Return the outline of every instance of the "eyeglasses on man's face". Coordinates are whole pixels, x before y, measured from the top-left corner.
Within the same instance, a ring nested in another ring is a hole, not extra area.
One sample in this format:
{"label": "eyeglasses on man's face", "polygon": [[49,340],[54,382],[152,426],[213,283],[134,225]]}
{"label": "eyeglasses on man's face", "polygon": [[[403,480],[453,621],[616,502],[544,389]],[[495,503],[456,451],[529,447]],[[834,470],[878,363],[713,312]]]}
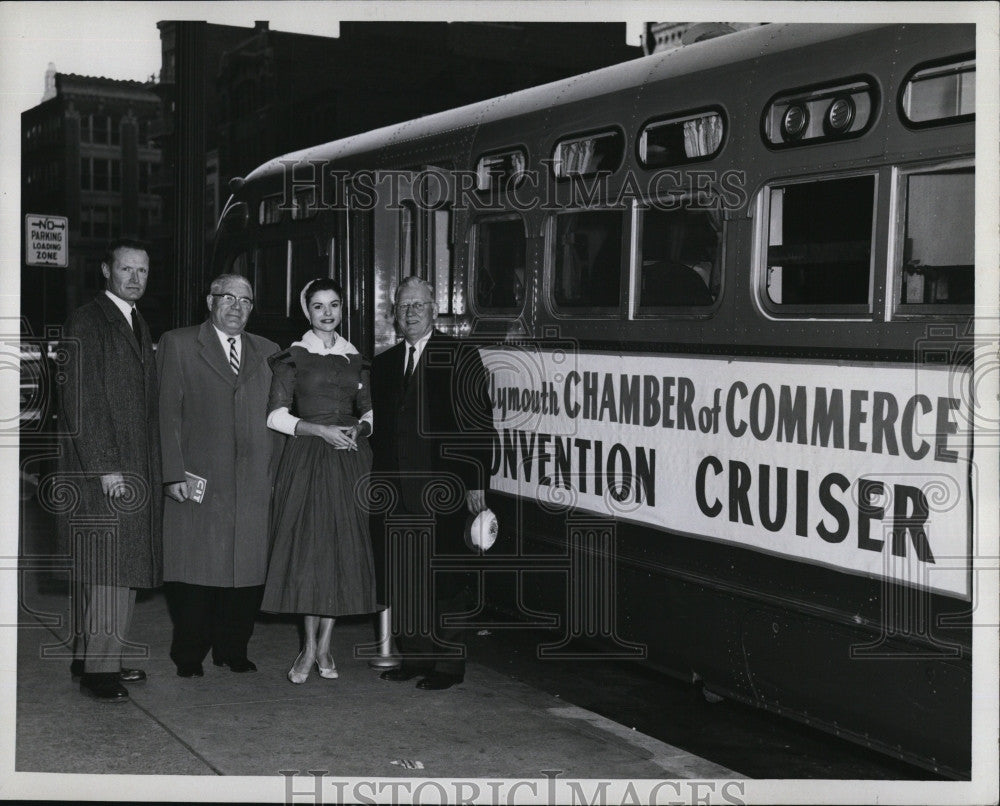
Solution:
{"label": "eyeglasses on man's face", "polygon": [[231,306],[238,304],[244,308],[252,308],[254,303],[252,298],[242,296],[237,298],[234,294],[224,293],[211,293],[212,297],[221,299],[224,304]]}
{"label": "eyeglasses on man's face", "polygon": [[411,310],[418,315],[422,314],[427,308],[433,304],[432,302],[424,301],[418,301],[399,304],[395,306],[396,311],[404,315],[406,315]]}

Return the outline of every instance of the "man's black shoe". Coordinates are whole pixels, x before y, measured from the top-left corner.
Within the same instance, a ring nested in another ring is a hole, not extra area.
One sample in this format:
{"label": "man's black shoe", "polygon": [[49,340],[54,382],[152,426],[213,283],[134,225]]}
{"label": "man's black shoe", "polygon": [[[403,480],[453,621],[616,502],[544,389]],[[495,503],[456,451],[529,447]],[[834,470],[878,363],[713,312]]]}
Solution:
{"label": "man's black shoe", "polygon": [[128,701],[129,697],[127,689],[119,682],[117,673],[85,673],[81,676],[80,688],[83,693],[99,701],[111,703]]}
{"label": "man's black shoe", "polygon": [[400,667],[382,672],[379,679],[397,682],[402,682],[410,680],[424,673],[423,671],[405,666]]}
{"label": "man's black shoe", "polygon": [[225,660],[217,661],[213,661],[214,666],[227,667],[233,672],[239,673],[256,672],[257,668],[255,664],[248,659],[242,659],[229,661]]}
{"label": "man's black shoe", "polygon": [[204,673],[202,665],[198,662],[193,664],[178,664],[177,669],[177,675],[181,677],[203,677]]}
{"label": "man's black shoe", "polygon": [[[140,669],[132,669],[122,668],[118,674],[121,682],[139,682],[147,679],[146,673]],[[71,662],[70,670],[72,679],[78,679],[84,675],[85,671],[85,662],[80,659],[76,659]]]}
{"label": "man's black shoe", "polygon": [[422,690],[444,690],[463,682],[464,678],[458,675],[439,672],[431,672],[417,682],[416,687]]}

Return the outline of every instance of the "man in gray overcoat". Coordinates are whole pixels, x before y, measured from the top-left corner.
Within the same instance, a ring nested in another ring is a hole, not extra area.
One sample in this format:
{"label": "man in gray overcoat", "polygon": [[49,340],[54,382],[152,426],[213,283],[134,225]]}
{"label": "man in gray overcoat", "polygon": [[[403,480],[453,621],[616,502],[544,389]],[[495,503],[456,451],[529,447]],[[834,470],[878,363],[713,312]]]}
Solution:
{"label": "man in gray overcoat", "polygon": [[275,343],[244,331],[254,303],[251,284],[241,275],[229,274],[216,277],[207,298],[209,317],[201,325],[169,331],[160,340],[157,355],[160,378],[160,424],[166,497],[164,512],[164,576],[174,628],[170,654],[181,677],[203,676],[202,662],[210,648],[214,664],[240,673],[257,670],[246,654],[263,591],[269,550],[268,520],[272,486],[284,437],[266,427],[267,406],[272,374],[266,359],[280,350]]}
{"label": "man in gray overcoat", "polygon": [[59,403],[67,438],[60,460],[59,483],[74,505],[63,509],[63,525],[69,527],[74,561],[74,596],[84,599],[74,605],[74,612],[83,613],[70,670],[84,693],[104,702],[126,702],[129,693],[120,681],[139,681],[147,677],[142,670],[121,668],[122,652],[134,608],[136,589],[160,586],[162,577],[160,448],[157,411],[158,389],[150,331],[135,305],[145,292],[149,270],[149,255],[142,242],[120,239],[111,243],[101,267],[107,290],[72,313],[64,328],[69,361]]}

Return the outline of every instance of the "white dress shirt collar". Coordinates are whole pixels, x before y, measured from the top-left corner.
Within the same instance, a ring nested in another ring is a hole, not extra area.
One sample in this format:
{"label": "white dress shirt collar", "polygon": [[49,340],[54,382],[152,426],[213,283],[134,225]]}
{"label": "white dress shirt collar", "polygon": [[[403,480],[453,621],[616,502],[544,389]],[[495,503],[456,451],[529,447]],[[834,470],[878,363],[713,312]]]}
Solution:
{"label": "white dress shirt collar", "polygon": [[105,290],[106,295],[116,306],[122,313],[131,327],[132,325],[131,313],[134,306],[128,302],[113,294],[112,292]]}
{"label": "white dress shirt collar", "polygon": [[213,324],[213,328],[217,334],[226,356],[228,357],[230,349],[229,340],[231,338],[235,338],[235,345],[238,358],[242,356],[242,343],[241,338],[242,334],[237,334],[235,337],[228,334],[221,330]]}
{"label": "white dress shirt collar", "polygon": [[406,344],[404,363],[408,360],[409,347],[411,346],[415,347],[414,358],[413,365],[415,369],[425,348],[428,341],[433,333],[433,329],[412,345],[407,341]]}
{"label": "white dress shirt collar", "polygon": [[327,348],[320,337],[316,335],[311,328],[305,333],[301,339],[291,345],[301,347],[311,353],[322,355],[339,355],[344,356],[355,354],[359,352],[350,341],[335,333],[335,340],[331,347]]}

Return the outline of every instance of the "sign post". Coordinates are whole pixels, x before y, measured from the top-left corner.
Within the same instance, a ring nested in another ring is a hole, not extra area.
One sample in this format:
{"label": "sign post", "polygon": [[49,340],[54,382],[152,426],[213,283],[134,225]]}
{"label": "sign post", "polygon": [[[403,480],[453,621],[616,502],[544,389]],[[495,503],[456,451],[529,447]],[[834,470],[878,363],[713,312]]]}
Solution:
{"label": "sign post", "polygon": [[69,230],[67,217],[38,214],[26,214],[25,219],[25,243],[26,265],[31,266],[51,266],[63,268],[68,267],[68,250]]}

